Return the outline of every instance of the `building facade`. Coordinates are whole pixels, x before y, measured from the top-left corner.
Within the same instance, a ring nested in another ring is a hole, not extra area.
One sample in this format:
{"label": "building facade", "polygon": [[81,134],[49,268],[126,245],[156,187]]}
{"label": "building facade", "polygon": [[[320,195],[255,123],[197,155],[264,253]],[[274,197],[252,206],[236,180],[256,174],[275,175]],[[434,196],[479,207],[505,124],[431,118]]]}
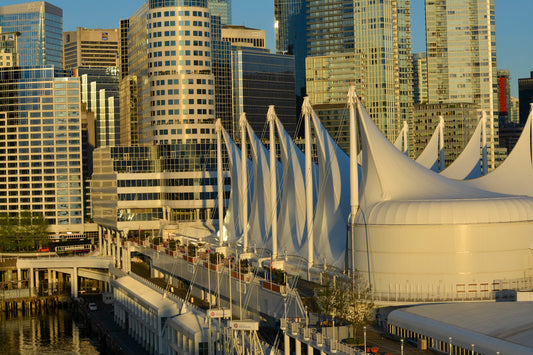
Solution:
{"label": "building facade", "polygon": [[336,104],[346,102],[346,92],[350,83],[354,84],[358,95],[367,109],[371,117],[388,139],[392,141],[396,138],[403,121],[408,119],[412,110],[412,73],[410,23],[410,1],[395,1],[387,0],[378,2],[371,0],[354,1],[309,0],[307,4],[307,46],[306,75],[307,93],[313,104]]}
{"label": "building facade", "polygon": [[233,45],[242,47],[265,48],[266,46],[266,32],[263,30],[254,29],[243,26],[227,25],[229,26],[223,26],[221,30],[221,36],[223,41],[229,42]]}
{"label": "building facade", "polygon": [[16,32],[6,33],[2,32],[0,27],[0,68],[10,67],[14,67],[18,65],[18,48],[17,41],[19,35],[20,37],[20,32]]}
{"label": "building facade", "polygon": [[[241,113],[246,113],[246,118],[256,133],[258,137],[267,137],[266,123],[269,105],[274,105],[278,117],[290,135],[294,136],[298,120],[296,112],[294,85],[295,76],[294,65],[294,56],[272,54],[266,49],[239,47],[232,50],[234,117],[236,121],[234,125],[238,127],[238,119]],[[235,131],[239,130],[235,126]]]}
{"label": "building facade", "polygon": [[530,104],[533,103],[533,71],[532,71],[529,78],[518,78],[519,98],[519,124],[523,126],[526,122],[531,109]]}
{"label": "building facade", "polygon": [[62,46],[63,16],[62,9],[44,1],[36,1],[16,5],[0,6],[0,26],[4,32],[21,32],[18,43],[19,49],[19,66],[27,66],[54,65],[57,69],[61,68],[62,60]]}
{"label": "building facade", "polygon": [[80,110],[80,84],[78,78],[71,78],[65,73],[51,66],[26,68],[0,68],[0,212],[19,214],[26,210],[36,214],[41,214],[48,220],[50,233],[57,235],[74,234],[84,234],[82,179],[82,152]]}
{"label": "building facade", "polygon": [[75,31],[63,32],[63,69],[74,69],[80,67],[119,67],[119,50],[120,34],[119,29],[90,29],[78,27]]}
{"label": "building facade", "polygon": [[409,138],[409,155],[414,158],[418,157],[426,147],[432,136],[439,122],[439,117],[442,116],[444,120],[444,142],[445,166],[449,166],[462,152],[467,144],[470,140],[478,124],[480,118],[480,114],[477,105],[469,103],[452,103],[448,104],[443,103],[439,104],[419,104],[414,106],[414,111],[412,119],[408,122],[410,127]]}
{"label": "building facade", "polygon": [[306,0],[274,0],[274,9],[276,52],[278,54],[293,55],[295,62],[295,86],[296,93],[301,99],[306,95],[306,84],[305,59],[307,55]]}
{"label": "building facade", "polygon": [[426,34],[428,78],[428,104],[447,103],[470,103],[478,105],[479,109],[487,112],[490,121],[494,122],[487,132],[488,136],[489,169],[494,169],[497,163],[498,131],[498,96],[496,54],[495,15],[494,0],[473,0],[461,1],[439,0],[426,0],[425,4],[426,14]]}
{"label": "building facade", "polygon": [[413,53],[413,98],[414,104],[427,103],[428,99],[428,86],[427,59],[427,55],[426,51],[421,53]]}
{"label": "building facade", "polygon": [[[93,214],[95,222],[101,225],[120,230],[131,229],[177,230],[187,224],[212,224],[217,202],[216,196],[217,186],[216,175],[215,90],[215,68],[222,68],[221,62],[217,62],[219,67],[213,64],[214,58],[223,62],[224,57],[216,57],[212,52],[214,48],[221,48],[220,31],[220,17],[210,15],[208,0],[178,1],[152,1],[145,2],[128,21],[121,21],[121,68],[127,68],[127,72],[122,72],[120,85],[121,121],[128,127],[120,141],[128,145],[96,149],[94,153],[94,168],[91,191],[93,195]],[[229,67],[229,42],[226,61]]]}

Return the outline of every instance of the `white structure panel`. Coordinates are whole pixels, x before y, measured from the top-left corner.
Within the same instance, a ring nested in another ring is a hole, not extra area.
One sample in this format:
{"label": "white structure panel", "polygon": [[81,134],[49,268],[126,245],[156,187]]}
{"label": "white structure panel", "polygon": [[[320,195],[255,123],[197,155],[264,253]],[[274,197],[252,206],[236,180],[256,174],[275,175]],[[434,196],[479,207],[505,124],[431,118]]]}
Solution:
{"label": "white structure panel", "polygon": [[369,225],[356,227],[357,238],[355,247],[356,259],[356,268],[366,277],[371,276],[371,286],[375,292],[389,292],[397,283],[406,289],[421,288],[425,290],[433,290],[436,294],[441,287],[451,291],[459,284],[464,284],[467,292],[469,284],[481,285],[486,283],[490,289],[494,280],[519,278],[531,276],[533,236],[530,232],[533,227],[533,222],[456,225],[407,225],[401,226]]}

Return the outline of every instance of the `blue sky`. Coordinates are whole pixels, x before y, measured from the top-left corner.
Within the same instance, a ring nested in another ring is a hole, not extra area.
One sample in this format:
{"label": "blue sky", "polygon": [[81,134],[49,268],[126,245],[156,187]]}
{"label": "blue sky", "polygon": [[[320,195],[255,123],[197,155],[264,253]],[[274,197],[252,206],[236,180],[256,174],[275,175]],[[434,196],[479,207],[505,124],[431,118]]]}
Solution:
{"label": "blue sky", "polygon": [[[533,70],[533,36],[529,35],[531,31],[528,26],[533,15],[533,0],[496,0],[496,33],[498,69],[511,69],[511,85],[513,96],[518,96],[518,78],[527,78]],[[47,0],[51,3],[63,9],[65,31],[74,30],[77,26],[91,28],[113,28],[119,26],[119,20],[130,17],[144,2],[144,0],[93,0],[89,1],[67,0]],[[274,0],[232,0],[233,24],[265,30],[267,34],[267,47],[273,50],[275,46],[273,24],[274,20],[273,7]],[[411,0],[412,20],[413,52],[425,51],[425,25],[423,0]],[[18,0],[2,0],[2,5],[18,4],[24,1]]]}

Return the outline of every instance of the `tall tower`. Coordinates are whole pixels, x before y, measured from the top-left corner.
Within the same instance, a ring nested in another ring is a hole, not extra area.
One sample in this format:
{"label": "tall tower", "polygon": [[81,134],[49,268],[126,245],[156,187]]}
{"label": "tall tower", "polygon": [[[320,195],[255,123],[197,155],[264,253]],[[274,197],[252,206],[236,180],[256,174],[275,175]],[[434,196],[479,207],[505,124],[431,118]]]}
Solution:
{"label": "tall tower", "polygon": [[313,104],[334,104],[345,103],[347,89],[350,83],[355,84],[357,92],[371,117],[388,139],[393,141],[398,133],[402,122],[408,118],[412,109],[412,75],[410,23],[410,0],[385,0],[381,1],[365,0],[354,2],[350,0],[335,1],[331,0],[308,0],[307,24],[308,52],[306,68],[307,92]]}
{"label": "tall tower", "polygon": [[21,4],[4,6],[0,6],[0,26],[3,32],[20,32],[21,34],[18,39],[19,55],[19,66],[26,66],[53,65],[57,68],[61,68],[62,48],[63,16],[62,9],[43,1],[37,1]]}
{"label": "tall tower", "polygon": [[78,27],[75,31],[63,32],[63,69],[72,69],[83,66],[86,67],[119,67],[119,58],[118,53],[119,49],[120,35],[119,29],[90,29]]}
{"label": "tall tower", "polygon": [[65,72],[48,66],[25,68],[18,67],[0,69],[0,213],[20,214],[24,211],[30,211],[35,214],[42,214],[49,224],[49,232],[58,235],[67,234],[82,235],[84,231],[83,217],[82,168],[82,153],[79,88],[79,79],[67,77]]}
{"label": "tall tower", "polygon": [[306,6],[307,0],[274,0],[275,31],[276,51],[277,54],[283,54],[294,55],[295,64],[296,88],[296,94],[300,97],[304,97],[306,92],[305,65],[305,58],[307,57]]}
{"label": "tall tower", "polygon": [[137,76],[138,92],[138,112],[139,144],[209,143],[215,139],[214,129],[215,113],[214,90],[215,86],[211,63],[211,21],[207,0],[194,1],[195,6],[181,6],[179,1],[149,1],[139,9],[129,21],[129,74]]}
{"label": "tall tower", "polygon": [[468,103],[477,104],[479,109],[487,112],[489,116],[489,122],[495,122],[488,130],[489,168],[495,168],[495,148],[497,144],[498,128],[497,114],[498,110],[495,20],[495,13],[494,0],[425,0],[428,80],[428,103]]}

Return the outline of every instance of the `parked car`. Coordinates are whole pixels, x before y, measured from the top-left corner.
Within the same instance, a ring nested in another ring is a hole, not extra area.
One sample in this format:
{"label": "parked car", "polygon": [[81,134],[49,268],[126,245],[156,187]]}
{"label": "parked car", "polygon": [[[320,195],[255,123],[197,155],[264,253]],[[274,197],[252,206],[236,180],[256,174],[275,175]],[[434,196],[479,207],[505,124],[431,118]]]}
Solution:
{"label": "parked car", "polygon": [[91,311],[96,311],[98,308],[96,303],[91,302],[91,303],[88,304],[88,309]]}

